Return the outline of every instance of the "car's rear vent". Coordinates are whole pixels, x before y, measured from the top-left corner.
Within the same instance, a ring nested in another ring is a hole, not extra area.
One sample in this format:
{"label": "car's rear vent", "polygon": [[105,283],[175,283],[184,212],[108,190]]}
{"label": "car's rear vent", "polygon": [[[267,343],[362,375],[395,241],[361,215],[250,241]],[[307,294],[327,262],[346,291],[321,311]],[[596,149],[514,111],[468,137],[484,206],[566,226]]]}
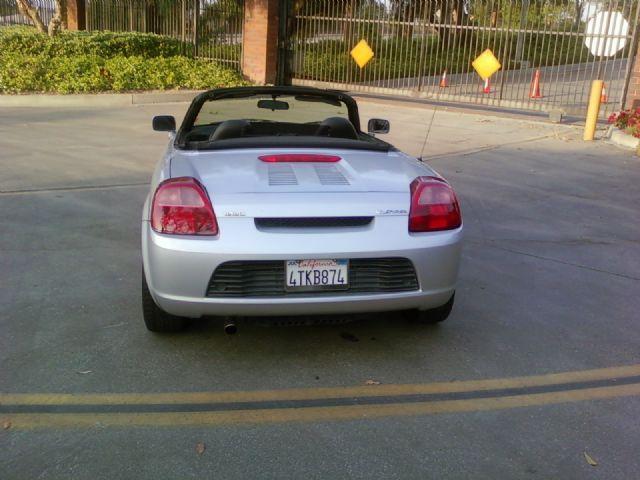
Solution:
{"label": "car's rear vent", "polygon": [[298,183],[296,176],[291,165],[287,164],[269,164],[268,169],[268,180],[270,186],[297,185]]}
{"label": "car's rear vent", "polygon": [[354,217],[304,217],[268,218],[255,218],[255,225],[259,228],[319,228],[342,227],[360,227],[369,225],[372,221],[374,217],[362,216]]}
{"label": "car's rear vent", "polygon": [[210,280],[207,290],[207,297],[271,297],[305,295],[321,296],[325,295],[346,295],[364,293],[391,293],[418,290],[418,283],[415,270],[411,261],[405,258],[383,258],[353,259],[349,260],[349,288],[345,290],[307,292],[285,291],[285,260],[267,261],[232,261],[221,264],[215,271]]}
{"label": "car's rear vent", "polygon": [[340,171],[335,165],[327,164],[322,165],[314,165],[314,168],[319,179],[322,185],[348,185],[350,184],[348,180]]}

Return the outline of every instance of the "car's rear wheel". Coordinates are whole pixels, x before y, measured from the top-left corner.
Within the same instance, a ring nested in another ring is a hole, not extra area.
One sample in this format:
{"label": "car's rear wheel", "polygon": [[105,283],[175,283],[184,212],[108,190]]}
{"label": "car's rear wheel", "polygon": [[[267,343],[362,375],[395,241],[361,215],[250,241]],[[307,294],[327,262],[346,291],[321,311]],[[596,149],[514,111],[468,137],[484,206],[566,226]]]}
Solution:
{"label": "car's rear wheel", "polygon": [[416,323],[427,324],[436,324],[442,322],[448,318],[452,310],[455,297],[455,291],[454,293],[446,304],[436,308],[427,310],[412,310],[406,313],[409,320]]}
{"label": "car's rear wheel", "polygon": [[144,322],[148,330],[155,332],[175,332],[183,330],[188,325],[188,319],[172,315],[164,311],[157,306],[150,293],[147,283],[144,271],[142,271],[142,306]]}

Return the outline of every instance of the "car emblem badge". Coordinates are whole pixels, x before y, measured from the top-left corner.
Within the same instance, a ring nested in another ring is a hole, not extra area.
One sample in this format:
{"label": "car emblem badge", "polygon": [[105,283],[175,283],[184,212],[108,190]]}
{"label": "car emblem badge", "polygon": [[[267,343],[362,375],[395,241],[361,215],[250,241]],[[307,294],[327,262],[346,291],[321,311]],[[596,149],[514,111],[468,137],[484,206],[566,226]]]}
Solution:
{"label": "car emblem badge", "polygon": [[387,209],[383,210],[378,210],[376,211],[376,215],[380,216],[401,215],[405,215],[408,213],[407,210],[401,209]]}

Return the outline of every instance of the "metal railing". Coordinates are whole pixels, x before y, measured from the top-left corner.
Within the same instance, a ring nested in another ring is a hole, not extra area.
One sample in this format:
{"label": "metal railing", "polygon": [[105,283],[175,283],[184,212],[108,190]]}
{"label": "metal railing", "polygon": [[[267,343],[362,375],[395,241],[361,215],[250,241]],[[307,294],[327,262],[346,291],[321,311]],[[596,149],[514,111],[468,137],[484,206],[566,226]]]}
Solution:
{"label": "metal railing", "polygon": [[[15,0],[0,0],[0,26],[17,25],[30,25],[31,23],[29,18],[21,14]],[[31,3],[38,11],[45,25],[47,25],[53,16],[55,9],[55,0],[32,0]]]}
{"label": "metal railing", "polygon": [[[401,94],[450,101],[458,101],[539,110],[561,109],[568,113],[582,114],[587,104],[591,80],[599,77],[605,80],[606,93],[603,97],[603,115],[618,108],[623,104],[635,50],[639,10],[639,0],[587,1],[581,0],[308,0],[294,2],[289,26],[290,71],[293,83],[339,88],[365,92]],[[472,61],[488,47],[502,63],[502,69],[491,77],[489,89],[471,67]],[[360,70],[348,53],[360,39],[366,39],[374,52],[373,60]],[[611,57],[594,56],[584,44],[587,38],[610,46],[619,40],[625,45]],[[629,27],[607,20],[596,35],[587,35],[587,26],[597,19],[615,19],[614,12],[620,13]],[[531,88],[536,75],[540,84],[540,96]]]}
{"label": "metal railing", "polygon": [[[244,0],[86,0],[86,22],[87,30],[105,30],[119,32],[127,32],[131,31],[155,33],[179,39],[185,44],[185,53],[201,58],[217,61],[237,70],[241,70]],[[15,0],[0,0],[0,26],[19,24],[29,25],[32,21],[20,14]],[[33,6],[37,7],[46,26],[54,13],[55,0],[31,0]]]}
{"label": "metal railing", "polygon": [[170,36],[182,40],[188,53],[198,57],[217,61],[239,70],[242,53],[242,37],[244,0],[87,0],[86,9],[86,18],[87,30],[133,31],[147,32]]}

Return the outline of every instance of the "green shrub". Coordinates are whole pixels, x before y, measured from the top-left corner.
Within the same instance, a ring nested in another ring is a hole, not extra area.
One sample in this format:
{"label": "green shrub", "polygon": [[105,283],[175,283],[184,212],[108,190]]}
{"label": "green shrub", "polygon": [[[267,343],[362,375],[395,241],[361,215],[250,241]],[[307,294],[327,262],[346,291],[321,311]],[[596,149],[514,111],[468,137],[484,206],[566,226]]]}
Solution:
{"label": "green shrub", "polygon": [[161,57],[125,56],[121,55],[105,58],[95,55],[88,55],[68,57],[54,57],[47,55],[29,55],[0,53],[0,93],[40,92],[71,93],[84,93],[110,91],[160,90],[177,88],[204,89],[247,84],[238,73],[209,61],[191,59],[183,56]]}
{"label": "green shrub", "polygon": [[109,58],[104,65],[105,75],[109,77],[111,87],[113,91],[167,89],[179,87],[193,89],[206,89],[246,84],[236,72],[218,65],[217,63],[203,60],[195,60],[181,56],[164,58],[160,57],[146,59],[142,57],[120,57]]}
{"label": "green shrub", "polygon": [[183,54],[189,51],[179,40],[159,35],[133,32],[124,33],[106,32],[63,32],[53,38],[40,34],[33,27],[0,27],[0,93],[44,92],[67,93],[84,93],[110,91],[162,90],[179,88],[204,89],[245,84],[238,73],[214,62],[189,58]]}
{"label": "green shrub", "polygon": [[64,57],[56,57],[49,59],[40,57],[42,62],[46,69],[43,80],[42,91],[54,91],[58,93],[87,93],[107,90],[111,90],[108,77],[103,73],[102,58],[95,55],[84,55],[86,56]]}
{"label": "green shrub", "polygon": [[22,55],[13,53],[11,54],[0,55],[0,92],[7,93],[15,93],[33,91],[43,91],[44,79],[46,68],[40,57]]}
{"label": "green shrub", "polygon": [[209,41],[198,44],[198,56],[215,59],[222,59],[234,61],[240,61],[241,57],[241,49],[242,47],[240,43],[230,44],[219,43],[209,40]]}
{"label": "green shrub", "polygon": [[0,53],[20,53],[28,55],[38,55],[43,54],[54,56],[97,55],[105,58],[109,58],[120,55],[129,56],[158,57],[167,57],[189,53],[187,46],[177,39],[150,33],[128,32],[107,32],[64,31],[52,38],[39,33],[32,27],[22,26],[0,27]]}

